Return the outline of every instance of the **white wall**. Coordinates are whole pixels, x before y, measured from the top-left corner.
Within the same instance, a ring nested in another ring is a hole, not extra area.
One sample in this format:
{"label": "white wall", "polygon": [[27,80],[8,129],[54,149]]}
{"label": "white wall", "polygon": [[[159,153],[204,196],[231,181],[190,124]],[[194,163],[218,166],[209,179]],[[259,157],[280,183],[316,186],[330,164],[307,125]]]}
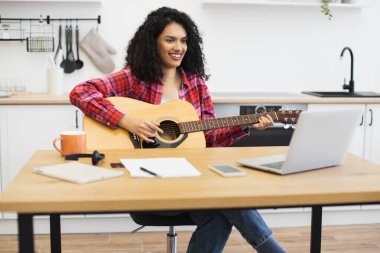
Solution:
{"label": "white wall", "polygon": [[[113,57],[117,70],[123,66],[126,46],[139,25],[150,11],[164,5],[177,8],[190,14],[198,25],[203,35],[208,70],[212,76],[208,82],[211,91],[288,91],[297,92],[303,90],[340,90],[344,77],[349,78],[349,54],[345,55],[343,62],[338,59],[343,46],[349,46],[353,49],[355,58],[355,72],[356,90],[380,91],[380,25],[380,1],[370,0],[360,0],[368,5],[361,9],[332,9],[334,17],[330,22],[320,11],[318,7],[241,5],[202,5],[200,0],[104,0],[102,4],[23,2],[0,2],[0,15],[4,18],[14,17],[37,18],[40,14],[58,18],[63,17],[96,18],[98,14],[102,15],[102,22],[99,27],[100,32],[104,38],[118,50],[117,55]],[[26,77],[28,91],[41,92],[46,91],[46,69],[49,65],[45,53],[27,53],[25,43],[0,41],[0,78]],[[85,64],[82,69],[64,76],[64,88],[67,92],[78,82],[103,75],[94,66],[85,55],[80,52]],[[81,38],[92,27],[96,27],[96,22],[80,22]],[[55,23],[55,31],[59,23]]]}

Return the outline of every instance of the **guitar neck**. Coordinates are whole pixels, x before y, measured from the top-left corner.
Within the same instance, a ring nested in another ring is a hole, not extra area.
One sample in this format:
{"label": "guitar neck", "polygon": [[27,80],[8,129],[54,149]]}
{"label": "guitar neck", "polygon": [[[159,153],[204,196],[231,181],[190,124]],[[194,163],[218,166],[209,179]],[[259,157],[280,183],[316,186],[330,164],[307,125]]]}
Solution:
{"label": "guitar neck", "polygon": [[264,113],[245,115],[239,116],[227,117],[215,119],[206,120],[190,121],[186,122],[178,123],[179,127],[181,133],[188,133],[192,132],[205,131],[209,130],[222,128],[236,126],[249,125],[253,124],[258,123],[261,116],[270,115],[275,122],[279,120],[276,112],[267,112],[269,113]]}

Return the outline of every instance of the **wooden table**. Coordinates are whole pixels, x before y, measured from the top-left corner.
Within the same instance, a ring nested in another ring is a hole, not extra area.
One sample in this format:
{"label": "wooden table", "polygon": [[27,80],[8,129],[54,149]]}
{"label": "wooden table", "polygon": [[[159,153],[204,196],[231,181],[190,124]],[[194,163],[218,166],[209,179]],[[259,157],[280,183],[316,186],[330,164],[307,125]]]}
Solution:
{"label": "wooden table", "polygon": [[[341,166],[284,176],[244,168],[248,174],[244,177],[224,178],[209,170],[208,164],[227,163],[235,164],[236,160],[249,157],[285,153],[288,149],[284,147],[237,147],[231,148],[184,149],[115,150],[101,150],[107,155],[101,167],[110,167],[110,162],[119,162],[119,158],[170,157],[184,157],[203,173],[201,177],[132,179],[127,173],[122,177],[81,185],[66,182],[32,173],[34,167],[66,162],[56,151],[37,151],[6,190],[0,199],[0,211],[16,211],[18,215],[20,253],[33,252],[33,226],[32,219],[34,215],[49,214],[51,218],[51,226],[52,252],[60,252],[60,214],[71,213],[103,213],[162,210],[179,210],[245,208],[298,207],[312,206],[311,252],[320,252],[322,211],[322,206],[337,205],[380,203],[380,166],[350,155]],[[88,159],[81,159],[81,162],[89,163]]]}

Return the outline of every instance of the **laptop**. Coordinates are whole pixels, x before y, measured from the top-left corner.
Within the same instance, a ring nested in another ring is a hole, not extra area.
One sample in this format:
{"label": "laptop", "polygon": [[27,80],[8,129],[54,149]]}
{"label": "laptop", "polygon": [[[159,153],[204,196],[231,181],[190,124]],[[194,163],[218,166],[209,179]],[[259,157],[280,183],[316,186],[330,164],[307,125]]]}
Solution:
{"label": "laptop", "polygon": [[301,113],[289,145],[288,153],[283,155],[279,155],[264,157],[257,157],[239,160],[237,162],[242,165],[248,167],[284,175],[294,173],[329,167],[341,164],[347,155],[350,144],[357,129],[361,118],[362,113],[362,109],[348,109],[346,110],[316,111],[311,112],[305,111]]}

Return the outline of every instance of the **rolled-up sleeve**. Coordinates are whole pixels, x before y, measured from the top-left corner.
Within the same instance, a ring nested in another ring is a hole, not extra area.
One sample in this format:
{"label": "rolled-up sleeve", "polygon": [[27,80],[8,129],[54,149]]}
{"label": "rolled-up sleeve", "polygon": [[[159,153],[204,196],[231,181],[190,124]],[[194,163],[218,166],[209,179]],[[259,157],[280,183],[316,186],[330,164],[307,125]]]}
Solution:
{"label": "rolled-up sleeve", "polygon": [[128,78],[124,70],[108,75],[103,78],[99,78],[80,83],[81,84],[76,85],[70,93],[70,102],[77,107],[88,116],[104,124],[111,128],[116,128],[119,120],[124,114],[120,111],[109,101],[105,98],[115,96],[126,96],[130,87]]}

